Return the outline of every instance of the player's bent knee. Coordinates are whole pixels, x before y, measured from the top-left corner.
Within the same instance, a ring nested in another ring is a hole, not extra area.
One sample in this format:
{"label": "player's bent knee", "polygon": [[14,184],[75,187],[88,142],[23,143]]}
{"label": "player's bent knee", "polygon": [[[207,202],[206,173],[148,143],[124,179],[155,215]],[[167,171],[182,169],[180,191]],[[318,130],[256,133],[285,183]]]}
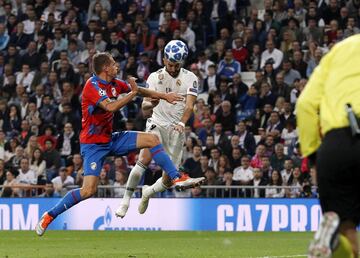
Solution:
{"label": "player's bent knee", "polygon": [[96,192],[96,187],[84,187],[86,188],[81,188],[81,195],[82,199],[84,199],[92,197]]}
{"label": "player's bent knee", "polygon": [[145,156],[139,157],[139,160],[138,161],[145,166],[148,166],[150,163],[152,159],[151,155],[149,156]]}

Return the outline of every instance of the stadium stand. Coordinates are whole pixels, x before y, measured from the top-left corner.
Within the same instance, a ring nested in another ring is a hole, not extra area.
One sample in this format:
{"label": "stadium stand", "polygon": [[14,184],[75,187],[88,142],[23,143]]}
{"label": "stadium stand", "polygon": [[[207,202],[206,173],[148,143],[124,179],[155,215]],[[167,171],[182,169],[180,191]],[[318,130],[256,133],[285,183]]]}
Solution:
{"label": "stadium stand", "polygon": [[[142,86],[150,73],[162,67],[163,48],[170,39],[181,39],[189,45],[190,55],[184,66],[199,76],[200,92],[192,118],[186,127],[187,137],[183,159],[183,168],[191,175],[205,175],[207,182],[203,189],[195,189],[186,193],[185,197],[287,197],[316,196],[315,169],[310,169],[307,159],[302,159],[297,140],[295,106],[297,98],[306,85],[307,79],[327,51],[344,38],[359,32],[359,7],[355,1],[349,1],[257,0],[105,0],[57,1],[53,0],[19,1],[5,0],[0,2],[0,187],[1,197],[42,196],[48,197],[63,195],[68,186],[82,183],[82,161],[79,152],[78,134],[81,128],[81,89],[92,73],[91,58],[98,51],[109,51],[122,68],[119,77],[125,80],[129,76],[136,76]],[[131,167],[135,164],[137,152],[124,157],[112,157],[105,162],[100,184],[109,188],[99,188],[99,197],[122,196],[123,191],[118,189],[124,186]],[[115,115],[114,130],[143,130],[146,119],[140,108],[141,99],[138,98]],[[153,184],[162,174],[157,166],[151,165],[141,184]],[[164,196],[184,196],[184,194],[167,191]],[[194,146],[202,147],[200,153],[193,153]],[[271,190],[255,187],[268,185]],[[283,189],[270,186],[290,186]],[[238,190],[248,186],[256,188]]]}

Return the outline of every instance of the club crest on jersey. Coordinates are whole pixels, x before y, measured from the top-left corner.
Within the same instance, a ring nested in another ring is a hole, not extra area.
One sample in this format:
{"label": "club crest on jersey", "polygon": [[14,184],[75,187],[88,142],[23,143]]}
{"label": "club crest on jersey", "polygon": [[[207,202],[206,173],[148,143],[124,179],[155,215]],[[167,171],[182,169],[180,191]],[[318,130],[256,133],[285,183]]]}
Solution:
{"label": "club crest on jersey", "polygon": [[176,82],[176,84],[179,88],[181,85],[181,80],[179,78]]}
{"label": "club crest on jersey", "polygon": [[98,89],[100,90],[98,91],[100,96],[102,96],[100,97],[106,96],[106,91],[102,89]]}
{"label": "club crest on jersey", "polygon": [[90,166],[92,170],[96,170],[97,166],[96,162],[92,162],[90,165]]}
{"label": "club crest on jersey", "polygon": [[159,74],[158,77],[159,80],[163,80],[164,78],[164,74]]}
{"label": "club crest on jersey", "polygon": [[115,98],[117,95],[116,89],[113,87],[111,88],[112,94]]}

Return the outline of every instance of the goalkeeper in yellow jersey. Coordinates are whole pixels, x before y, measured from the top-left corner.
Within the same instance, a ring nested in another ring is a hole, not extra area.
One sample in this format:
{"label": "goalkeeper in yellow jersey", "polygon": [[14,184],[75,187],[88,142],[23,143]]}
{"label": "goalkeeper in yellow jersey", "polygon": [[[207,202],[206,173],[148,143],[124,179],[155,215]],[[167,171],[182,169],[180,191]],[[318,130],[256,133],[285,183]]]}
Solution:
{"label": "goalkeeper in yellow jersey", "polygon": [[360,221],[360,131],[359,127],[360,109],[360,35],[355,35],[335,45],[327,55],[326,54],[314,71],[298,100],[296,109],[301,151],[306,156],[316,164],[320,203],[323,213],[323,217],[314,238],[309,247],[309,257],[324,257],[353,258],[358,257],[359,250],[358,239],[356,229]]}

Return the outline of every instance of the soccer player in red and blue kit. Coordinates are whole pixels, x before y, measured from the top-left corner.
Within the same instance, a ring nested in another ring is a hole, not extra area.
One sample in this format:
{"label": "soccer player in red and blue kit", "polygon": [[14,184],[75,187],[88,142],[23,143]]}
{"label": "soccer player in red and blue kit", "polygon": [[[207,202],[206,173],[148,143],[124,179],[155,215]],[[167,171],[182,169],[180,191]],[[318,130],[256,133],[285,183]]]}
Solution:
{"label": "soccer player in red and blue kit", "polygon": [[[80,135],[81,151],[84,162],[84,179],[82,187],[70,191],[50,210],[44,213],[36,227],[36,233],[41,237],[48,226],[57,216],[78,203],[90,197],[96,192],[100,173],[104,160],[107,155],[124,155],[137,149],[149,148],[152,154],[154,160],[168,175],[172,179],[173,185],[188,188],[194,187],[202,183],[205,178],[190,178],[185,175],[180,175],[169,157],[164,151],[159,139],[155,134],[134,131],[112,132],[113,114],[132,100],[137,94],[156,99],[162,99],[174,104],[178,101],[182,100],[182,97],[174,93],[170,93],[166,94],[143,88],[138,88],[134,77],[128,80],[130,85],[122,81],[115,78],[118,71],[118,65],[109,53],[99,53],[93,56],[93,69],[95,73],[85,84],[82,94],[82,130]],[[109,99],[114,98],[123,93],[128,93],[124,98],[114,100]]]}

